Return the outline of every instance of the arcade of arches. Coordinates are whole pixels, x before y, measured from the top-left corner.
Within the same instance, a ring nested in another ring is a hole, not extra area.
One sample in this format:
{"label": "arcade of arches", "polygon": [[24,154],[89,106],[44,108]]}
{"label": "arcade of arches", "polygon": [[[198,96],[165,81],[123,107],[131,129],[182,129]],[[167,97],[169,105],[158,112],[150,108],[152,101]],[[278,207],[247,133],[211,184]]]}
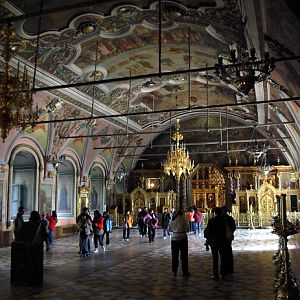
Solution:
{"label": "arcade of arches", "polygon": [[[164,208],[174,208],[178,207],[175,182],[174,178],[165,176],[161,169],[155,170],[138,169],[131,172],[133,173],[117,177],[111,183],[105,176],[105,164],[101,161],[93,162],[87,176],[80,178],[77,157],[71,152],[67,153],[64,161],[55,169],[47,170],[47,166],[40,153],[33,148],[23,145],[11,150],[10,161],[7,168],[1,170],[1,209],[0,220],[2,225],[1,244],[8,245],[12,239],[12,221],[16,214],[19,205],[23,205],[25,209],[25,220],[29,215],[31,210],[37,210],[41,212],[56,210],[59,218],[56,235],[61,236],[75,231],[75,219],[85,205],[92,211],[97,208],[101,211],[108,210],[111,214],[116,226],[120,225],[120,218],[125,209],[131,211],[135,215],[139,207],[150,207],[154,209],[160,218]],[[257,172],[257,168],[253,167],[227,166],[223,170],[214,165],[197,164],[189,178],[182,179],[184,203],[185,208],[195,206],[202,211],[208,217],[214,207],[225,205],[229,206],[238,226],[255,227],[270,226],[274,215],[278,212],[278,199],[281,194],[287,194],[287,210],[291,219],[297,218],[299,213],[298,199],[300,198],[299,187],[299,182],[291,177],[291,168],[287,166],[276,166],[269,174],[265,175]]]}

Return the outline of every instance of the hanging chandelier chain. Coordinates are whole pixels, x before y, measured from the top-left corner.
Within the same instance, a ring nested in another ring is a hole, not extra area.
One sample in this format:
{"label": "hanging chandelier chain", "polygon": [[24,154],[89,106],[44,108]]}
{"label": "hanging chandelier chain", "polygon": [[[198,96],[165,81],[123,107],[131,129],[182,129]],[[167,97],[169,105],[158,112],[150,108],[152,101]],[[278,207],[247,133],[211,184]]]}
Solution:
{"label": "hanging chandelier chain", "polygon": [[23,73],[20,72],[20,64],[18,63],[16,74],[17,75],[11,74],[9,67],[9,62],[13,55],[13,48],[11,44],[12,40],[15,36],[15,32],[9,24],[3,31],[4,37],[4,44],[2,56],[4,59],[4,72],[0,72],[0,122],[1,136],[4,143],[11,129],[32,129],[34,123],[38,118],[38,107],[33,113],[32,107],[33,103],[32,94],[32,89],[29,80],[26,66],[25,63]]}

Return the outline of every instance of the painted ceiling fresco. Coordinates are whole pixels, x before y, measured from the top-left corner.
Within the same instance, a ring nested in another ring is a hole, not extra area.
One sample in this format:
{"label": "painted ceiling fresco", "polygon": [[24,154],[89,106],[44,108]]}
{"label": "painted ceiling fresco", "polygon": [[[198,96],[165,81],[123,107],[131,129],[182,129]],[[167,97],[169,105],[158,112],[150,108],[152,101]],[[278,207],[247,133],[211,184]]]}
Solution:
{"label": "painted ceiling fresco", "polygon": [[[261,122],[273,122],[294,121],[298,116],[288,103],[279,102],[268,105],[247,105],[247,103],[267,99],[300,95],[299,61],[279,63],[269,79],[269,87],[264,83],[263,92],[252,91],[246,96],[239,92],[236,87],[220,81],[213,70],[205,71],[206,67],[214,66],[220,54],[228,58],[230,47],[237,45],[245,48],[251,34],[244,31],[246,19],[241,17],[239,5],[246,1],[230,0],[194,0],[162,1],[161,38],[161,54],[159,50],[159,2],[150,0],[118,1],[102,1],[97,5],[86,7],[83,0],[65,0],[63,5],[74,5],[72,10],[58,9],[55,13],[42,16],[40,26],[38,16],[15,22],[16,34],[13,44],[16,48],[16,59],[11,64],[14,73],[17,59],[26,63],[32,72],[36,60],[37,68],[36,87],[42,89],[36,93],[40,110],[40,122],[33,132],[44,150],[58,153],[69,146],[84,160],[86,146],[96,155],[102,151],[116,167],[123,159],[129,167],[131,160],[126,156],[143,154],[145,149],[130,146],[158,144],[169,144],[169,135],[151,134],[152,130],[167,130],[177,117],[182,119],[182,128],[196,130],[185,135],[185,142],[201,141],[206,144],[202,146],[192,146],[195,152],[226,151],[225,132],[217,131],[195,131],[202,128],[232,125],[257,124]],[[264,1],[259,5],[253,4],[257,17],[257,38],[260,49],[268,48],[272,55],[280,58],[300,54],[299,34],[300,23],[295,14],[281,1]],[[290,136],[294,149],[298,149],[300,128],[298,123],[287,126],[265,127],[260,129],[261,136],[268,138]],[[29,1],[11,0],[8,5],[0,5],[0,16],[7,17],[39,10],[40,0]],[[270,152],[270,159],[275,163],[279,156],[281,161],[300,167],[300,160],[292,157],[293,151],[287,154]],[[233,141],[252,135],[253,128],[232,130],[227,139]],[[195,160],[212,160],[218,157],[221,165],[225,165],[224,153],[209,154],[195,154]],[[62,100],[62,106],[50,115],[45,108],[55,98]],[[62,6],[59,0],[45,1],[43,9],[52,9]],[[111,147],[120,145],[128,148],[94,151],[94,147]],[[166,153],[166,149],[154,148],[146,150],[145,154]],[[246,154],[241,152],[239,160],[242,164],[252,164]],[[74,85],[69,88],[59,88],[48,91],[46,87],[63,84]],[[183,73],[159,76],[159,69],[163,72],[187,71]],[[242,147],[242,143],[230,143],[230,150],[236,150]],[[61,119],[70,121],[45,124],[41,122]],[[287,148],[285,141],[279,141],[273,146]],[[96,125],[88,126],[88,117],[95,118]],[[72,141],[64,138],[71,135],[76,137]],[[83,135],[92,135],[87,143]],[[46,142],[46,135],[51,136],[50,143]],[[3,44],[3,36],[0,32],[0,43]],[[261,16],[266,20],[266,25],[260,20]],[[120,135],[129,132],[137,135]],[[299,107],[299,100],[292,105]],[[274,18],[280,10],[280,18]],[[129,80],[136,75],[141,78]],[[195,73],[194,68],[203,68]],[[150,133],[142,135],[143,130]],[[0,68],[4,67],[1,59]]]}
{"label": "painted ceiling fresco", "polygon": [[[69,15],[69,23],[58,29],[50,22],[47,29],[41,28],[37,61],[37,66],[67,83],[83,82],[108,78],[119,78],[157,72],[159,63],[162,71],[175,71],[190,68],[199,68],[214,64],[217,56],[222,53],[228,53],[228,44],[224,43],[227,37],[220,41],[205,29],[213,23],[217,26],[217,22],[221,16],[212,11],[213,3],[199,3],[199,10],[189,9],[185,6],[173,3],[165,2],[164,7],[172,14],[164,14],[162,37],[162,52],[160,60],[158,54],[158,37],[157,2],[153,2],[149,9],[143,10],[134,6],[121,6],[113,9],[110,16],[105,17],[95,14],[86,14],[73,18]],[[128,85],[128,81],[120,84],[100,84],[96,86],[89,85],[77,87],[81,92],[85,93],[100,103],[117,112],[123,113],[127,110],[128,90],[123,87]],[[36,38],[35,27],[31,26],[36,20],[29,19],[19,24],[18,29],[19,35],[15,43],[19,55],[33,63],[36,58]],[[138,97],[142,100],[144,94],[148,94],[145,84],[145,80],[132,82],[132,94],[129,101],[133,111],[139,111],[153,108],[146,103],[135,101]],[[146,117],[132,119],[139,125],[145,125],[148,121]],[[175,78],[161,78],[159,87],[171,82]],[[86,26],[93,27],[92,32],[85,32]],[[230,32],[235,32],[237,36],[237,31],[234,27]],[[189,56],[188,49],[189,45],[191,49]],[[116,90],[120,94],[116,98]],[[49,21],[44,19],[41,24]],[[168,103],[169,109],[173,106]],[[158,120],[163,120],[162,115]],[[217,5],[215,10],[219,10]]]}

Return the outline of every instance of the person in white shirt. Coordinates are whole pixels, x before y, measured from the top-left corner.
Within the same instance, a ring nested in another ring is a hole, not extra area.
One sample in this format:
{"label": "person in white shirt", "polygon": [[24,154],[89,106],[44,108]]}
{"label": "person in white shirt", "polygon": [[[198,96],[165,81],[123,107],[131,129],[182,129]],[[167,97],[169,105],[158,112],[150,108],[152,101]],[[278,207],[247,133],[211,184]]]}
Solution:
{"label": "person in white shirt", "polygon": [[172,220],[169,224],[168,229],[169,232],[172,232],[171,246],[172,254],[172,272],[173,276],[177,276],[177,271],[179,264],[179,251],[181,257],[183,277],[187,277],[191,276],[188,270],[188,242],[187,233],[189,230],[188,224],[184,216],[183,210],[179,209],[177,213],[173,215]]}

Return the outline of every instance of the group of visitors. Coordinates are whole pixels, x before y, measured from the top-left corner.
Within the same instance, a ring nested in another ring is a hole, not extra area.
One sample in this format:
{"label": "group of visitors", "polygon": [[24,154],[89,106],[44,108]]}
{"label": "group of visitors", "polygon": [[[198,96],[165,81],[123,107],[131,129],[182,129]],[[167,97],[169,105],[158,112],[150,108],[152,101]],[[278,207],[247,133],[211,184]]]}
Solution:
{"label": "group of visitors", "polygon": [[197,208],[195,205],[194,207],[190,207],[187,213],[187,218],[189,225],[189,232],[199,236],[201,236],[201,225],[203,220],[203,216],[201,211],[197,209]]}
{"label": "group of visitors", "polygon": [[149,242],[149,243],[154,242],[154,239],[156,235],[156,231],[158,227],[158,218],[153,209],[154,208],[150,208],[149,211],[145,206],[143,209],[139,208],[138,211],[137,217],[137,221],[140,237],[144,237],[148,236]]}
{"label": "group of visitors", "polygon": [[[236,225],[233,217],[229,216],[227,212],[227,206],[213,208],[215,216],[209,220],[207,225],[204,231],[204,236],[207,240],[207,244],[210,246],[213,260],[213,273],[212,278],[217,281],[221,278],[225,278],[233,274],[234,270],[233,258],[232,247],[232,241],[234,238],[234,232],[236,229]],[[220,273],[219,270],[219,256],[220,258]]]}
{"label": "group of visitors", "polygon": [[17,215],[14,220],[14,233],[15,241],[36,241],[40,240],[45,242],[46,246],[46,252],[49,252],[53,245],[54,241],[53,231],[58,221],[56,211],[53,210],[51,214],[47,212],[41,214],[37,211],[32,211],[29,218],[28,222],[25,222],[23,217],[25,210],[24,206],[19,206]]}
{"label": "group of visitors", "polygon": [[[227,206],[214,208],[214,217],[209,220],[204,232],[207,247],[210,246],[213,260],[212,266],[213,274],[211,278],[217,281],[221,278],[223,279],[233,274],[234,270],[232,247],[232,242],[236,228],[235,221],[227,212]],[[168,227],[168,231],[173,233],[171,242],[172,260],[172,270],[173,276],[177,276],[177,271],[179,264],[179,253],[181,261],[183,277],[187,277],[191,276],[188,270],[188,242],[187,233],[192,231],[196,234],[200,234],[202,218],[202,214],[195,207],[187,212],[188,223],[184,216],[183,210],[179,209],[170,222]],[[219,256],[220,258],[220,272],[219,269]],[[198,227],[198,222],[200,226]]]}
{"label": "group of visitors", "polygon": [[[228,213],[227,206],[213,208],[214,217],[209,220],[204,231],[204,236],[206,239],[207,250],[211,249],[212,257],[212,268],[213,272],[212,279],[217,280],[232,275],[234,271],[234,267],[232,249],[232,242],[236,228],[234,219]],[[176,213],[173,208],[170,212],[165,208],[161,219],[164,239],[172,233],[171,240],[172,264],[172,274],[176,277],[179,264],[179,257],[182,265],[182,272],[184,277],[190,277],[188,265],[188,232],[201,236],[201,225],[203,218],[202,213],[195,207],[189,209],[185,216],[183,209],[179,209]],[[94,243],[94,253],[98,253],[100,246],[103,252],[106,246],[110,244],[110,232],[112,232],[112,222],[110,218],[109,213],[105,211],[101,214],[99,210],[95,210],[92,218],[87,207],[83,207],[81,214],[77,218],[77,223],[79,235],[79,252],[83,258],[88,256],[91,250],[92,240]],[[33,241],[37,238],[46,242],[46,251],[48,252],[53,245],[53,231],[57,222],[57,216],[54,210],[51,214],[46,212],[41,215],[36,211],[31,212],[28,223],[23,221],[24,207],[20,206],[17,214],[14,220],[14,233],[16,241]],[[158,225],[158,218],[151,207],[148,211],[145,206],[143,209],[138,209],[137,221],[140,237],[148,237],[150,243],[154,242]],[[133,225],[133,219],[129,210],[122,216],[123,238],[124,241],[129,241],[130,237],[130,231]]]}
{"label": "group of visitors", "polygon": [[[94,211],[94,217],[92,218],[87,207],[83,207],[81,214],[77,217],[77,221],[79,236],[79,252],[80,256],[84,258],[88,257],[91,250],[91,244],[93,240],[95,246],[94,253],[99,253],[98,246],[100,246],[103,252],[107,249],[104,247],[110,244],[110,232],[112,232],[112,222],[110,218],[109,213],[105,211],[101,214],[98,209]],[[105,244],[104,243],[104,237],[106,237]]]}

